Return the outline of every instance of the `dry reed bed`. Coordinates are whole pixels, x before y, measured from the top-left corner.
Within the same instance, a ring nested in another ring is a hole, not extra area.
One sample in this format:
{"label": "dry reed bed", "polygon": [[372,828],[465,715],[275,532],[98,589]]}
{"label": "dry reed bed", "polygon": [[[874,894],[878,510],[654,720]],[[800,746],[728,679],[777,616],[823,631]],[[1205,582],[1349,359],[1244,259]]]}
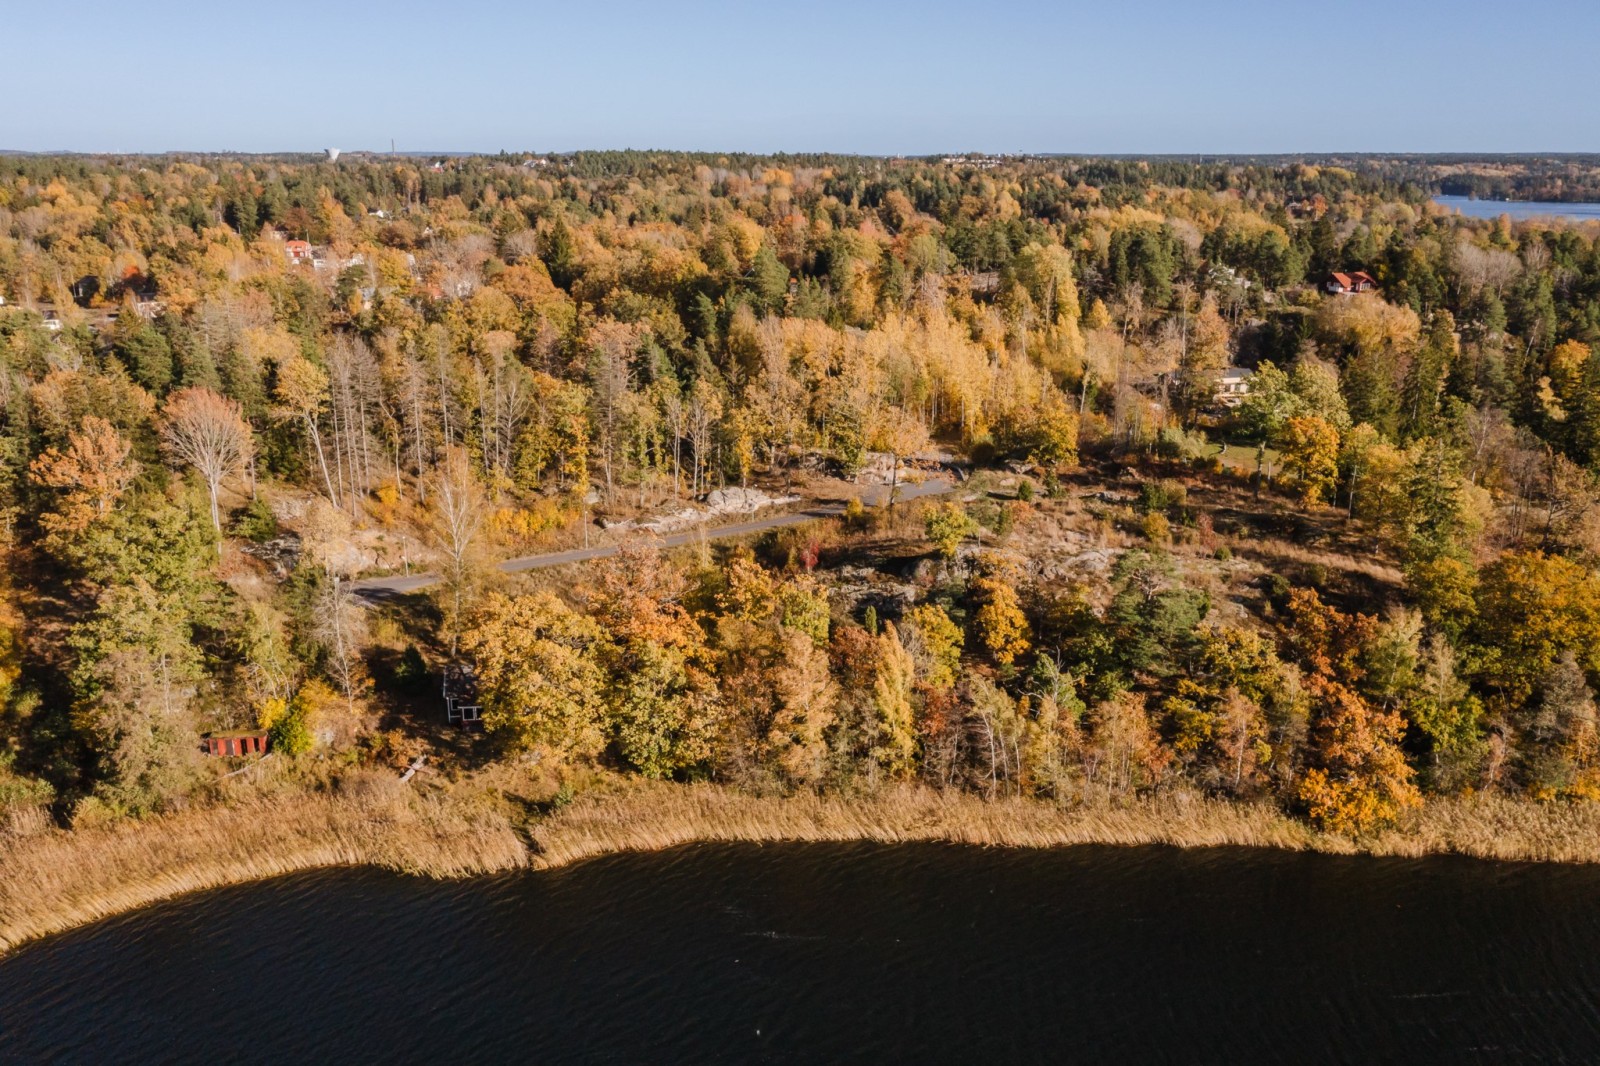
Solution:
{"label": "dry reed bed", "polygon": [[1328,853],[1407,857],[1452,854],[1502,861],[1600,862],[1600,804],[1542,804],[1487,795],[1432,801],[1400,827],[1360,841],[1316,832],[1272,807],[1175,794],[1112,805],[1062,806],[1019,798],[996,800],[908,787],[861,798],[755,797],[712,786],[638,785],[612,794],[586,796],[531,829],[536,868],[556,867],[615,852],[659,850],[693,842],[942,842],[1001,847],[1054,847],[1080,844],[1267,847]]}
{"label": "dry reed bed", "polygon": [[262,879],[318,867],[368,865],[443,878],[506,870],[527,864],[527,849],[508,823],[440,798],[398,797],[356,799],[313,794],[277,802],[263,799],[236,806],[215,808],[72,832],[58,831],[0,842],[0,953],[26,941],[197,890]]}
{"label": "dry reed bed", "polygon": [[1345,841],[1322,850],[1364,851],[1371,854],[1410,857],[1441,854],[1456,854],[1489,860],[1582,863],[1600,862],[1600,804],[1589,802],[1563,802],[1541,803],[1492,795],[1479,795],[1457,799],[1431,800],[1400,828],[1390,830],[1358,846]]}
{"label": "dry reed bed", "polygon": [[531,829],[537,868],[557,867],[612,852],[658,850],[692,842],[831,842],[863,840],[886,843],[937,841],[998,847],[1048,847],[1083,844],[1214,846],[1231,845],[1302,849],[1313,846],[1316,838],[1306,827],[1265,806],[1228,803],[1185,796],[1159,798],[1116,807],[1063,807],[1022,799],[985,800],[975,796],[913,788],[894,789],[862,798],[792,797],[753,797],[714,786],[638,786],[605,796],[583,798]]}
{"label": "dry reed bed", "polygon": [[945,842],[994,847],[1053,847],[1080,844],[1259,847],[1408,857],[1451,853],[1498,860],[1600,862],[1600,804],[1540,804],[1488,796],[1433,801],[1403,827],[1361,842],[1323,835],[1267,806],[1224,802],[1180,793],[1121,804],[1068,807],[1020,799],[995,800],[905,786],[862,797],[755,797],[712,785],[635,784],[590,793],[526,830],[532,851],[503,811],[443,794],[378,796],[306,795],[285,799],[255,799],[241,804],[74,832],[54,831],[0,840],[0,953],[37,938],[196,890],[255,880],[321,867],[367,865],[444,879],[528,867],[549,869],[616,852],[654,851],[695,842]]}

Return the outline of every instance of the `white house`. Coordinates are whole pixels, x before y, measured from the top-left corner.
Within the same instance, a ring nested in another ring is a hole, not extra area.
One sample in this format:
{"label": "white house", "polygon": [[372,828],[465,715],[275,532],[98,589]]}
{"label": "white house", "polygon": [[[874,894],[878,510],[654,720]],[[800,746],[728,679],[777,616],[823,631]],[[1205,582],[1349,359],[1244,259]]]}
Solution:
{"label": "white house", "polygon": [[1250,381],[1254,374],[1253,370],[1246,368],[1229,366],[1222,371],[1215,395],[1215,402],[1224,407],[1232,408],[1239,406],[1250,393]]}

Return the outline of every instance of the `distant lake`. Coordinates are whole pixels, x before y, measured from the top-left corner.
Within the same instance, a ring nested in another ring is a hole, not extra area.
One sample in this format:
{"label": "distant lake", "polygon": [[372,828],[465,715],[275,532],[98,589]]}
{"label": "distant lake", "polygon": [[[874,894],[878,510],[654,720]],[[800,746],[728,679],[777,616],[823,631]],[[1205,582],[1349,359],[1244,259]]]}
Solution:
{"label": "distant lake", "polygon": [[1493,863],[1456,858],[1380,859],[1247,850],[1086,847],[1028,851],[923,845],[694,846],[658,854],[613,856],[562,870],[444,883],[360,870],[322,872],[198,894],[27,946],[0,962],[0,1063],[525,1063],[830,1062],[1339,1063],[1600,1062],[1600,867]]}
{"label": "distant lake", "polygon": [[1561,218],[1577,221],[1600,220],[1600,203],[1484,200],[1461,196],[1436,196],[1434,202],[1444,207],[1457,210],[1468,217],[1492,220],[1506,214],[1516,221],[1533,218]]}

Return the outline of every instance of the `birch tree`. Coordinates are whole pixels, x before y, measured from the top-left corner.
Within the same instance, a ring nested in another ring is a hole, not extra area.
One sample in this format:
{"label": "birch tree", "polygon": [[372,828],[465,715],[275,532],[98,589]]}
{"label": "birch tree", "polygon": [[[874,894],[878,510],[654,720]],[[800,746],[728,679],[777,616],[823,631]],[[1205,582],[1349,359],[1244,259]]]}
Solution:
{"label": "birch tree", "polygon": [[204,387],[189,387],[174,393],[165,405],[160,426],[163,443],[173,457],[194,468],[206,483],[214,529],[220,538],[222,530],[220,518],[219,493],[222,482],[227,478],[239,475],[246,469],[253,453],[253,437],[239,404]]}
{"label": "birch tree", "polygon": [[465,455],[457,450],[449,454],[433,480],[430,508],[431,529],[446,560],[445,575],[446,594],[450,597],[451,607],[447,622],[451,636],[451,650],[454,655],[471,568],[472,554],[484,522],[486,507],[481,488]]}
{"label": "birch tree", "polygon": [[285,358],[278,364],[275,396],[285,417],[297,420],[303,425],[319,467],[329,501],[340,507],[340,497],[329,468],[320,425],[320,418],[328,402],[329,380],[324,370],[297,352]]}

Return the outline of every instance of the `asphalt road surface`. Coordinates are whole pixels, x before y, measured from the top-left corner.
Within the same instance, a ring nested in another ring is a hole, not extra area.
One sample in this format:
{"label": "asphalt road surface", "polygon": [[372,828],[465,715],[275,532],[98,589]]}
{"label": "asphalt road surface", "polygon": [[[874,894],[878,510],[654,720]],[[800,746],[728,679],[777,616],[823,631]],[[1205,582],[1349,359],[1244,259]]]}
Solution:
{"label": "asphalt road surface", "polygon": [[[844,509],[843,504],[824,504],[800,511],[775,513],[746,521],[704,529],[704,535],[711,539],[739,536],[840,515]],[[352,584],[352,593],[364,605],[375,606],[426,588],[440,581],[436,574],[413,574],[360,580]],[[612,544],[513,558],[500,564],[500,570],[511,573],[590,561],[616,554],[620,544]],[[918,483],[902,483],[897,490],[897,502],[945,493],[954,488],[954,483],[946,478],[932,478]],[[702,530],[695,528],[661,537],[661,547],[672,547],[692,543],[701,536]],[[870,486],[862,492],[862,501],[870,505],[880,505],[887,496],[888,486]]]}

